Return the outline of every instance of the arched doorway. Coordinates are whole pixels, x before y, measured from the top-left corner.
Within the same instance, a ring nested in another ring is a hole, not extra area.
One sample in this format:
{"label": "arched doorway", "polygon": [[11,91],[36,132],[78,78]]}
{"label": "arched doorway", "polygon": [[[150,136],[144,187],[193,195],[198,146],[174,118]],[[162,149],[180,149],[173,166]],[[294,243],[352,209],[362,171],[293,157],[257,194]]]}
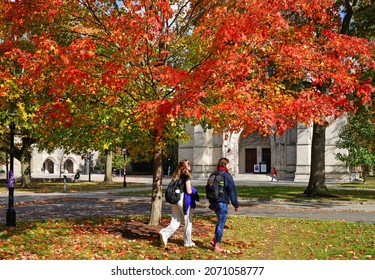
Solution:
{"label": "arched doorway", "polygon": [[54,162],[50,159],[46,159],[48,160],[45,160],[43,164],[43,168],[44,172],[51,174],[54,174]]}
{"label": "arched doorway", "polygon": [[67,159],[64,163],[64,171],[66,171],[68,173],[74,173],[74,165],[72,160],[71,159]]}

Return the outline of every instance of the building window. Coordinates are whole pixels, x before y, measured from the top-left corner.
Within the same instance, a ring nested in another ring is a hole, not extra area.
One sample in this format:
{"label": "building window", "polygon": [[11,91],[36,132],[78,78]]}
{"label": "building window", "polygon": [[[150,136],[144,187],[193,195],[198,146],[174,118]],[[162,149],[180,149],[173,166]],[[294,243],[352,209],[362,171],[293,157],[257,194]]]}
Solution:
{"label": "building window", "polygon": [[45,173],[54,174],[54,162],[52,160],[48,159],[43,163],[43,169]]}
{"label": "building window", "polygon": [[74,166],[72,160],[69,159],[65,161],[64,164],[64,171],[68,173],[74,173]]}

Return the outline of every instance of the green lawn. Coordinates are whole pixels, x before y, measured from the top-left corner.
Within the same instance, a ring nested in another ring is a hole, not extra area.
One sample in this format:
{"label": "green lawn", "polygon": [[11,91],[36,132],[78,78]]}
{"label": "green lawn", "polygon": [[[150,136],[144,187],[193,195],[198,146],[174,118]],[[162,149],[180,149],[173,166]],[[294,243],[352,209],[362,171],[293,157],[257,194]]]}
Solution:
{"label": "green lawn", "polygon": [[[275,185],[269,186],[237,186],[237,189],[239,197],[245,199],[249,198],[266,199],[285,199],[296,200],[317,199],[304,196],[303,193],[306,187],[290,186],[280,186],[275,183]],[[320,199],[331,200],[362,201],[375,200],[375,180],[369,180],[367,184],[357,183],[349,183],[336,185],[333,187],[329,187],[329,190],[333,197],[318,198]],[[123,186],[121,182],[116,182],[109,184],[104,184],[101,182],[80,182],[76,183],[67,183],[67,192],[91,191],[100,190],[106,190],[121,189]],[[37,182],[34,187],[28,188],[17,188],[16,191],[23,192],[49,193],[50,192],[64,192],[64,184],[61,182]],[[123,196],[130,196],[134,195],[143,196],[151,196],[151,186],[149,185],[133,183],[127,183],[127,188],[132,188],[149,187],[149,190],[145,191],[120,192],[118,195]],[[199,194],[204,196],[205,192],[205,188],[202,186],[197,186]],[[5,192],[7,191],[5,182],[0,182],[0,191]]]}
{"label": "green lawn", "polygon": [[[121,218],[117,217],[73,219],[40,221],[20,221],[15,228],[7,228],[4,224],[0,224],[0,259],[61,259],[66,260],[113,259],[177,259],[201,260],[210,259],[232,259],[303,260],[308,259],[375,260],[375,225],[337,221],[317,221],[294,219],[257,218],[240,216],[228,217],[222,245],[232,252],[227,254],[215,254],[209,244],[214,231],[215,221],[214,216],[193,216],[193,238],[197,246],[193,248],[182,247],[182,228],[171,238],[166,249],[160,247],[158,231],[169,223],[169,216],[163,216],[161,226],[147,226],[148,217],[142,216],[129,216]],[[303,200],[308,198],[303,196],[304,187],[275,186],[253,187],[237,186],[240,198],[281,199]],[[375,200],[375,187],[373,182],[359,188],[354,185],[340,185],[340,189],[331,188],[330,192],[335,195],[334,199],[357,201]],[[82,182],[68,185],[68,191],[108,189],[118,189],[122,187],[121,183],[108,185],[97,183]],[[62,192],[62,185],[39,183],[38,187],[16,191],[50,192]],[[151,185],[150,190],[130,193],[121,192],[120,195],[151,195]],[[198,186],[200,194],[204,196],[204,187]],[[128,184],[129,188],[146,186]]]}
{"label": "green lawn", "polygon": [[[239,196],[243,198],[273,199],[287,199],[296,200],[317,199],[316,197],[307,197],[303,195],[304,190],[305,192],[306,187],[285,186],[281,186],[247,187],[243,187],[239,186],[237,189]],[[328,188],[331,195],[331,197],[321,197],[318,199],[332,200],[344,200],[348,201],[371,200],[375,200],[375,183],[373,186],[369,186],[365,188],[361,188],[343,187],[338,188],[334,187]],[[203,194],[205,190],[202,188]]]}
{"label": "green lawn", "polygon": [[[303,195],[303,193],[307,187],[293,186],[280,186],[276,185],[270,186],[237,186],[238,196],[243,199],[259,199],[268,200],[273,199],[296,200],[307,200],[318,199],[315,197],[307,197]],[[340,200],[358,202],[375,200],[375,181],[365,187],[360,184],[358,186],[351,184],[347,186],[345,185],[341,185],[328,188],[332,196],[330,197],[319,197],[320,200]],[[120,192],[118,195],[125,196],[138,195],[147,196],[151,196],[151,185],[149,191]],[[198,192],[203,198],[205,194],[205,186],[197,186]]]}
{"label": "green lawn", "polygon": [[[123,188],[123,183],[117,182],[106,184],[102,182],[95,182],[83,181],[74,183],[70,182],[66,183],[66,191],[69,192],[92,191],[108,190],[119,189]],[[33,187],[23,188],[16,186],[16,191],[23,192],[45,193],[49,193],[64,192],[64,183],[60,181],[55,182],[37,182],[33,183]],[[131,183],[128,182],[127,185],[128,188],[136,188],[148,186],[143,184]],[[7,191],[6,186],[6,182],[3,180],[0,184],[0,191]]]}
{"label": "green lawn", "polygon": [[15,228],[0,228],[0,259],[76,260],[105,259],[113,260],[117,259],[156,260],[178,260],[182,259],[191,260],[230,259],[305,260],[312,259],[327,260],[375,260],[375,225],[334,221],[312,221],[293,219],[256,218],[237,216],[228,218],[222,244],[232,252],[221,254],[215,253],[209,243],[215,228],[215,217],[193,216],[193,238],[197,247],[189,248],[183,247],[181,227],[169,241],[167,248],[161,247],[157,233],[162,226],[166,226],[169,222],[169,217],[163,217],[161,226],[147,226],[147,216],[132,216],[121,218],[93,218],[19,222]]}

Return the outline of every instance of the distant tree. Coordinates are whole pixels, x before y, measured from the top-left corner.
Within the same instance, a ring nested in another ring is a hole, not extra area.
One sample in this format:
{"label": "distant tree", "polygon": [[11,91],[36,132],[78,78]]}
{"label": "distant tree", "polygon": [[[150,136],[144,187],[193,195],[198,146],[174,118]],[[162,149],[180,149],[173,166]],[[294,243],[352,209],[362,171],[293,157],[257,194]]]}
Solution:
{"label": "distant tree", "polygon": [[[359,110],[348,115],[348,123],[342,129],[340,133],[340,139],[337,144],[339,148],[343,148],[348,150],[347,154],[338,153],[335,157],[345,162],[348,167],[361,167],[362,175],[364,182],[366,182],[366,177],[375,164],[375,130],[375,118],[374,103],[363,105],[355,94],[352,101],[358,103]],[[335,3],[340,6],[341,10],[344,15],[342,23],[341,33],[366,38],[373,40],[375,37],[375,1],[371,0],[365,0],[347,1],[340,0]],[[374,70],[368,69],[361,76],[370,76],[374,77],[375,73]],[[374,94],[370,100],[374,101]]]}
{"label": "distant tree", "polygon": [[346,165],[352,168],[356,167],[360,167],[364,184],[366,182],[366,178],[371,170],[375,167],[375,110],[368,106],[363,106],[360,111],[348,118],[348,122],[342,129],[340,133],[340,139],[337,144],[339,148],[347,149],[348,153],[347,154],[339,153],[335,156],[340,160],[346,163]]}
{"label": "distant tree", "polygon": [[344,0],[336,0],[336,6],[338,6],[343,16],[341,31],[339,31],[343,34],[371,39],[375,38],[375,0],[356,0],[352,1]]}

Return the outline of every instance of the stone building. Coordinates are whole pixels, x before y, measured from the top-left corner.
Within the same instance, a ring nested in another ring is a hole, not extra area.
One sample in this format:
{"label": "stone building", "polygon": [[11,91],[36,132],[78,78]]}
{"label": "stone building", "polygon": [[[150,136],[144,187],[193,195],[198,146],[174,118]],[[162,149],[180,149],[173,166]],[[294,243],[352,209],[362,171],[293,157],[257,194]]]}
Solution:
{"label": "stone building", "polygon": [[[310,170],[311,155],[312,127],[298,125],[297,127],[289,130],[282,136],[263,137],[258,133],[254,133],[247,137],[234,133],[214,134],[212,130],[205,130],[198,126],[187,126],[187,131],[191,137],[190,142],[179,145],[178,159],[187,159],[191,162],[194,178],[206,178],[216,167],[217,162],[220,157],[227,157],[231,163],[230,168],[231,174],[251,177],[259,175],[264,178],[264,174],[269,174],[272,167],[275,167],[279,174],[279,178],[283,180],[308,181]],[[52,153],[40,152],[35,148],[32,153],[31,168],[31,174],[32,178],[59,177],[63,174],[74,174],[79,170],[84,174],[88,174],[88,161],[79,155],[73,154],[67,154],[62,150],[56,150]],[[344,163],[334,158],[338,152],[345,153],[336,147],[339,129],[345,124],[345,119],[339,119],[331,124],[327,129],[326,134],[325,168],[327,181],[336,182],[349,181],[350,174]],[[19,161],[15,160],[15,176],[19,177],[21,173],[21,167]],[[92,157],[91,166],[97,161],[98,153],[94,153]],[[7,171],[6,166],[0,166],[0,170]]]}
{"label": "stone building", "polygon": [[[57,149],[51,153],[47,153],[46,151],[40,152],[35,146],[32,151],[31,158],[31,176],[34,178],[44,178],[48,177],[53,178],[58,178],[62,175],[74,175],[78,171],[84,174],[88,174],[88,170],[89,166],[87,158],[82,157],[81,155],[73,154],[67,154],[63,149]],[[16,178],[21,176],[21,164],[16,158],[14,161],[14,173]],[[91,168],[93,162],[96,162],[98,155],[97,153],[93,153],[91,161]],[[6,165],[2,165],[4,166],[0,166],[0,170],[7,171]]]}
{"label": "stone building", "polygon": [[[258,133],[254,133],[247,137],[242,137],[241,134],[231,133],[213,134],[213,130],[205,130],[198,126],[188,126],[187,131],[191,137],[190,142],[179,145],[179,159],[187,159],[191,162],[194,177],[206,177],[215,169],[217,162],[220,157],[227,157],[231,163],[230,168],[231,174],[268,174],[273,167],[277,169],[280,179],[299,181],[308,181],[309,177],[311,157],[312,127],[307,127],[299,124],[297,127],[289,130],[282,136],[277,136],[263,137]],[[345,119],[339,119],[331,124],[327,129],[326,134],[326,149],[325,154],[326,158],[325,167],[327,181],[349,181],[349,170],[345,167],[344,163],[335,159],[335,155],[339,152],[344,153],[336,147],[339,129],[345,124]]]}

